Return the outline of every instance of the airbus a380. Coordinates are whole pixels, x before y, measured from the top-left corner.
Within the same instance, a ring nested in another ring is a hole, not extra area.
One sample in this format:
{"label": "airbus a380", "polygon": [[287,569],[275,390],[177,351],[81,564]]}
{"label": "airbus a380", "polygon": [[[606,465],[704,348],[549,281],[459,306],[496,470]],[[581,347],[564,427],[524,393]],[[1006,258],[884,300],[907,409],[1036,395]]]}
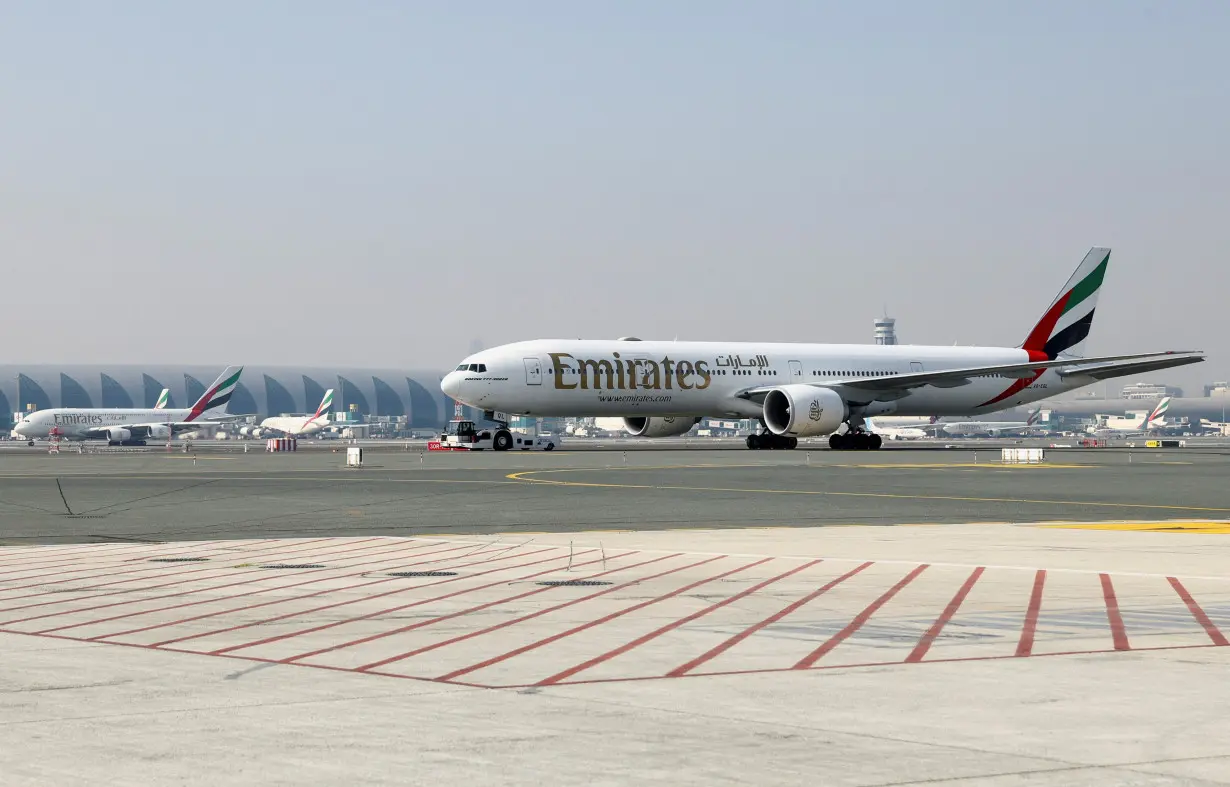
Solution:
{"label": "airbus a380", "polygon": [[[441,388],[451,398],[481,410],[492,420],[505,421],[511,416],[620,416],[633,436],[662,437],[684,434],[703,417],[757,418],[763,424],[760,433],[747,437],[747,448],[795,448],[798,438],[828,436],[832,449],[879,448],[882,438],[866,429],[866,419],[877,415],[974,416],[1027,404],[1106,379],[1203,362],[1199,351],[1170,351],[1082,358],[1111,252],[1108,248],[1092,248],[1018,348],[935,346],[641,341],[633,338],[614,340],[534,340],[505,345],[471,355],[442,379]],[[506,450],[512,442],[506,426],[496,432],[494,448]]]}
{"label": "airbus a380", "polygon": [[240,378],[242,367],[228,367],[189,410],[169,409],[159,406],[152,409],[130,408],[55,408],[36,411],[25,415],[13,430],[33,443],[34,438],[46,438],[54,434],[71,441],[104,440],[113,445],[144,445],[147,439],[166,439],[174,434],[198,429],[205,423],[228,418],[227,407],[233,391]]}

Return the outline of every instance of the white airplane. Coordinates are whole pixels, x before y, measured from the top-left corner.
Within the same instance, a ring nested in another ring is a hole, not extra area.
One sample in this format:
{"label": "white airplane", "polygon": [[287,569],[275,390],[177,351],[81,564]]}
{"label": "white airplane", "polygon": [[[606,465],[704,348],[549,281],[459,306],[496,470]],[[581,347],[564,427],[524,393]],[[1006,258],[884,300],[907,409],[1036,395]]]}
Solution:
{"label": "white airplane", "polygon": [[316,412],[310,416],[277,416],[267,418],[254,427],[245,427],[240,430],[241,434],[255,438],[271,435],[277,435],[289,437],[298,437],[315,434],[330,426],[329,415],[331,410],[334,390],[329,388],[325,394]]}
{"label": "white airplane", "polygon": [[871,432],[885,439],[894,440],[906,440],[923,439],[929,436],[922,428],[903,426],[892,426],[867,418],[864,426]]}
{"label": "white airplane", "polygon": [[1166,423],[1164,415],[1168,408],[1172,397],[1167,396],[1161,399],[1157,406],[1147,415],[1143,413],[1121,417],[1117,416],[1109,416],[1103,425],[1090,428],[1093,433],[1115,433],[1123,435],[1143,435],[1151,429],[1165,427]]}
{"label": "white airplane", "polygon": [[1041,414],[1040,407],[1030,413],[1026,422],[1012,421],[959,421],[935,424],[946,434],[965,436],[986,435],[992,437],[998,437],[1009,434],[1015,434],[1027,431],[1035,426]]}
{"label": "white airplane", "polygon": [[220,377],[209,387],[191,409],[91,408],[87,409],[57,408],[36,411],[25,415],[13,430],[33,444],[35,438],[45,438],[55,435],[71,441],[107,440],[110,445],[144,445],[149,439],[166,439],[176,434],[199,429],[203,423],[231,419],[227,411],[229,401],[242,372],[242,367],[227,367]]}
{"label": "white airplane", "polygon": [[[1026,404],[1103,380],[1204,361],[1200,351],[1171,351],[1081,358],[1109,260],[1110,249],[1092,248],[1019,348],[939,346],[643,341],[630,337],[617,340],[533,340],[504,345],[472,354],[442,379],[441,388],[448,397],[484,411],[485,417],[505,423],[512,416],[622,416],[626,430],[634,436],[661,437],[684,434],[702,417],[760,419],[764,431],[747,437],[748,448],[794,448],[799,438],[828,436],[831,448],[879,448],[882,439],[864,427],[868,416],[976,416]],[[506,451],[512,444],[507,427],[497,430],[493,448]]]}

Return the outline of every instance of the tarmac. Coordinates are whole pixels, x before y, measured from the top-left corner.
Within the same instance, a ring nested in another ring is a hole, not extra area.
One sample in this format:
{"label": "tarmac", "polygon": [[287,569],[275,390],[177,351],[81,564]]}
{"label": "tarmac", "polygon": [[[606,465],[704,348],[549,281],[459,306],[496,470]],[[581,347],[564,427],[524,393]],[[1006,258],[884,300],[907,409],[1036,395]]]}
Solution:
{"label": "tarmac", "polygon": [[987,445],[977,451],[898,449],[875,452],[599,451],[499,454],[370,451],[357,469],[331,449],[282,454],[143,451],[48,455],[44,448],[0,453],[0,768],[5,784],[435,784],[464,780],[485,784],[1230,784],[1230,745],[1217,733],[1225,717],[1230,598],[1226,449],[1053,449],[1039,465],[1005,465]]}

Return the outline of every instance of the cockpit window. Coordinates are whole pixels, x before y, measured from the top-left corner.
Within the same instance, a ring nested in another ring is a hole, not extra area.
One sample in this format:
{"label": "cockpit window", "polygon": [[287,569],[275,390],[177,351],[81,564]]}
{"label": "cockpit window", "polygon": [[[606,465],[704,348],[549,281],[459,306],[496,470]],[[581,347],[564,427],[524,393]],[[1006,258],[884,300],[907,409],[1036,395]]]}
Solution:
{"label": "cockpit window", "polygon": [[477,367],[477,371],[480,373],[486,373],[487,369],[485,364],[478,364]]}
{"label": "cockpit window", "polygon": [[467,367],[468,368],[466,364],[460,364],[456,369],[455,371],[467,371]]}
{"label": "cockpit window", "polygon": [[468,371],[475,372],[479,371],[478,370],[478,365],[476,364],[469,364],[469,365]]}

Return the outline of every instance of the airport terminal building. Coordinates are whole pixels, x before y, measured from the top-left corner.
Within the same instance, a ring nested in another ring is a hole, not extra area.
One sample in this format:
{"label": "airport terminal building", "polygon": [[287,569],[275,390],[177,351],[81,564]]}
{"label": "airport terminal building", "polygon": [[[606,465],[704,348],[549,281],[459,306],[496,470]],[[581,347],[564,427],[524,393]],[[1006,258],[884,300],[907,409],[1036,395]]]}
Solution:
{"label": "airport terminal building", "polygon": [[[355,412],[362,416],[403,419],[408,429],[439,429],[453,416],[453,403],[438,387],[443,373],[435,370],[406,370],[273,366],[246,366],[229,404],[230,413],[265,416],[315,412],[327,389],[334,388],[333,407],[334,412]],[[224,366],[105,365],[5,365],[0,367],[0,412],[15,413],[58,407],[91,408],[153,408],[163,388],[170,389],[169,407],[189,408],[222,371]]]}

